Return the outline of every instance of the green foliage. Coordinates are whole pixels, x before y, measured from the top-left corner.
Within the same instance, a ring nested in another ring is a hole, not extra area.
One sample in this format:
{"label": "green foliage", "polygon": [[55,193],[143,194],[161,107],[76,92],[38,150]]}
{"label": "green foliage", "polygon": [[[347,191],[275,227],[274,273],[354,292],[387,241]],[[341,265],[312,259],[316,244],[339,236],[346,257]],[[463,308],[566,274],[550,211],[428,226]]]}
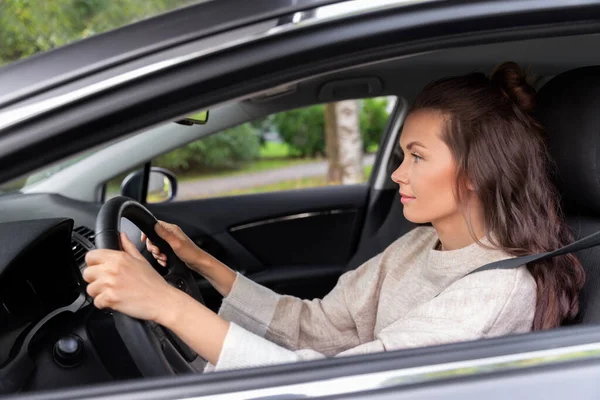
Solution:
{"label": "green foliage", "polygon": [[325,136],[324,129],[325,125],[323,105],[315,105],[276,114],[273,118],[272,122],[275,129],[289,146],[290,151],[290,155],[303,157],[308,156],[313,157],[319,154],[325,154]]}
{"label": "green foliage", "polygon": [[[315,105],[276,114],[272,120],[273,127],[290,147],[290,154],[294,156],[314,156],[320,154],[325,154],[325,128],[324,105]],[[386,110],[387,104],[387,98],[372,98],[359,101],[359,122],[363,143],[364,152],[370,147],[378,145],[388,119],[388,114]]]}
{"label": "green foliage", "polygon": [[372,146],[378,146],[380,142],[382,133],[383,133],[389,116],[386,109],[387,105],[387,98],[383,97],[378,98],[363,99],[361,110],[359,116],[359,121],[363,144],[363,150],[365,151]]}
{"label": "green foliage", "polygon": [[154,161],[155,165],[179,172],[183,172],[191,170],[198,171],[233,169],[258,158],[260,154],[260,140],[255,128],[248,124],[244,124],[198,140],[161,156]]}
{"label": "green foliage", "polygon": [[95,34],[103,32],[189,4],[196,0],[1,0],[0,5],[0,65],[8,63],[40,52],[47,51]]}

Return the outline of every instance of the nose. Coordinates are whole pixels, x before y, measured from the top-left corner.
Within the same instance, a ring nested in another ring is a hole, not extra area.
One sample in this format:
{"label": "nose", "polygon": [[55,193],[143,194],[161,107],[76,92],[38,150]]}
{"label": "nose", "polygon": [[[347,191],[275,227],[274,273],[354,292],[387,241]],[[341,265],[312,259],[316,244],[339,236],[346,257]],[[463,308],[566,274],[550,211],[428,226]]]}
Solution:
{"label": "nose", "polygon": [[400,185],[404,185],[408,184],[408,177],[407,168],[403,168],[404,163],[404,159],[396,170],[392,173],[391,178],[395,183]]}

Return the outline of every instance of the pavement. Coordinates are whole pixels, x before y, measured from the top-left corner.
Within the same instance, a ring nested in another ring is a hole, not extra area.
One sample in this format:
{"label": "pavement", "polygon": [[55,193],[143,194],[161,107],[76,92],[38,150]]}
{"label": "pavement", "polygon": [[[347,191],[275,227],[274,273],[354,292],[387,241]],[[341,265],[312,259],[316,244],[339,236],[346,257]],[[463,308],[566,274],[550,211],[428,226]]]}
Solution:
{"label": "pavement", "polygon": [[[259,186],[279,183],[283,181],[322,176],[327,175],[328,161],[317,161],[313,163],[307,163],[295,165],[283,168],[243,174],[181,182],[178,183],[178,191],[177,198],[180,200],[190,199],[198,197],[209,197],[216,194],[236,190],[247,189]],[[369,154],[364,156],[363,163],[365,166],[374,164],[375,154]]]}

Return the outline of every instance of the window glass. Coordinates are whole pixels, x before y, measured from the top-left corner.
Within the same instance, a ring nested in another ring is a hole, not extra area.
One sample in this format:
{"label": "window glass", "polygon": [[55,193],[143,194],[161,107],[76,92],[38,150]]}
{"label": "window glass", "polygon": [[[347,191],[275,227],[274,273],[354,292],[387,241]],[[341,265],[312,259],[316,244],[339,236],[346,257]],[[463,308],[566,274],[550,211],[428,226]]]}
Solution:
{"label": "window glass", "polygon": [[42,52],[48,51],[76,41],[176,9],[200,2],[201,0],[15,0],[0,1],[0,66]]}
{"label": "window glass", "polygon": [[104,201],[107,201],[114,197],[121,195],[121,191],[122,185],[126,178],[133,174],[133,173],[143,171],[144,165],[142,164],[138,166],[131,169],[112,178],[105,183],[104,190]]}
{"label": "window glass", "polygon": [[[369,179],[376,153],[390,113],[395,102],[395,97],[380,97],[309,106],[279,113],[231,128],[203,138],[154,159],[152,165],[168,169],[176,174],[179,183],[176,200],[187,200],[255,193],[259,193],[334,185],[363,183]],[[340,172],[339,164],[354,164],[354,170]],[[353,156],[340,161],[339,154]],[[363,161],[359,169],[359,157]]]}

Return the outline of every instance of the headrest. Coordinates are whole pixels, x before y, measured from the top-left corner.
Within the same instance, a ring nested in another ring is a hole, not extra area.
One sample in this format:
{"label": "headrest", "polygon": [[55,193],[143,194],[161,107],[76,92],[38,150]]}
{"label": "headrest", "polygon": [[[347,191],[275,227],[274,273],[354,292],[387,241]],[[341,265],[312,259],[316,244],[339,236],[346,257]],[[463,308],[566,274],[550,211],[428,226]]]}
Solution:
{"label": "headrest", "polygon": [[557,169],[556,184],[561,194],[567,212],[576,210],[588,213],[600,213],[600,66],[575,69],[559,75],[550,80],[537,94],[537,108],[536,115],[548,135],[549,150],[556,164]]}

